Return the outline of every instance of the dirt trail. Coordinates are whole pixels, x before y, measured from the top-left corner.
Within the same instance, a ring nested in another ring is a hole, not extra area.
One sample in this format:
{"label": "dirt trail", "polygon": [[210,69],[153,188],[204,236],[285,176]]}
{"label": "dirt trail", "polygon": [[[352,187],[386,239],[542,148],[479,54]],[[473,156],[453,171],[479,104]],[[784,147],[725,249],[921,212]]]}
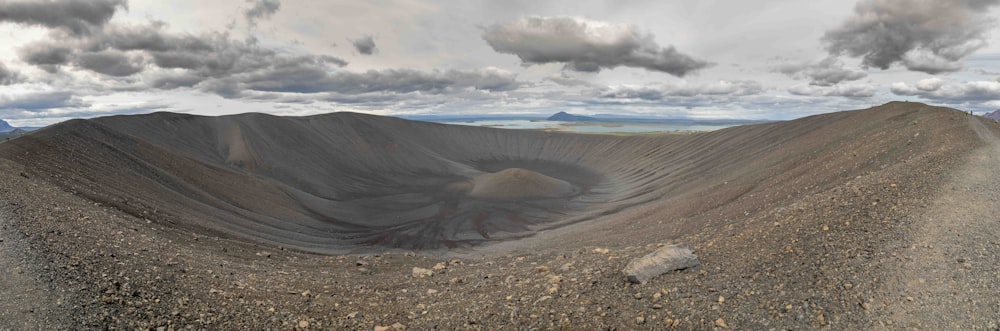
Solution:
{"label": "dirt trail", "polygon": [[0,267],[0,299],[0,330],[28,330],[43,327],[53,329],[63,329],[67,326],[61,321],[66,312],[56,312],[62,305],[61,300],[53,298],[51,290],[34,276],[38,274],[33,272],[31,264],[24,258],[23,250],[27,247],[11,225],[10,214],[0,206]]}
{"label": "dirt trail", "polygon": [[968,330],[997,330],[1000,325],[1000,225],[1000,178],[996,172],[1000,167],[1000,139],[975,117],[970,117],[970,124],[986,145],[972,153],[967,164],[958,169],[943,188],[943,193],[929,205],[929,212],[917,218],[911,233],[911,246],[904,248],[902,264],[896,272],[897,285],[887,303],[890,314],[882,326],[887,329]]}

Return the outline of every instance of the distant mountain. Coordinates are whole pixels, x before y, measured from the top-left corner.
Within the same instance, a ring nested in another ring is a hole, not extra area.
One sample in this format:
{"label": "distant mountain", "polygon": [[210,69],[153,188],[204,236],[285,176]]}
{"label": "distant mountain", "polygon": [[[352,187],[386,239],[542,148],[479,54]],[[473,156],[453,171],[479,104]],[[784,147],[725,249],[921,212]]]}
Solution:
{"label": "distant mountain", "polygon": [[12,130],[4,132],[0,132],[0,139],[9,139],[17,137],[25,134],[29,132],[28,131],[21,128],[16,128]]}
{"label": "distant mountain", "polygon": [[601,121],[596,118],[592,117],[579,115],[575,115],[564,112],[559,112],[547,118],[547,120],[552,121],[577,122],[590,122]]}
{"label": "distant mountain", "polygon": [[1000,110],[998,110],[982,115],[984,117],[995,120],[996,121],[1000,121]]}
{"label": "distant mountain", "polygon": [[15,128],[8,123],[3,120],[0,120],[0,133],[5,132],[9,132],[14,130]]}

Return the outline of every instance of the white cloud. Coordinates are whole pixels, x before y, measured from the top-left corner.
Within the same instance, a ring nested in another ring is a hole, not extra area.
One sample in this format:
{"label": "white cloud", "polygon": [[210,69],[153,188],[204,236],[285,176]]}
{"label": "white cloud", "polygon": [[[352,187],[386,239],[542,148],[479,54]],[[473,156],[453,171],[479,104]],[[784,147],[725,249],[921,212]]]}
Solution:
{"label": "white cloud", "polygon": [[918,82],[912,85],[902,82],[893,83],[890,88],[891,92],[897,95],[904,96],[915,96],[934,101],[942,101],[954,104],[966,104],[974,102],[983,102],[994,101],[1000,99],[1000,82],[994,81],[947,82],[937,78],[931,78],[918,81]]}

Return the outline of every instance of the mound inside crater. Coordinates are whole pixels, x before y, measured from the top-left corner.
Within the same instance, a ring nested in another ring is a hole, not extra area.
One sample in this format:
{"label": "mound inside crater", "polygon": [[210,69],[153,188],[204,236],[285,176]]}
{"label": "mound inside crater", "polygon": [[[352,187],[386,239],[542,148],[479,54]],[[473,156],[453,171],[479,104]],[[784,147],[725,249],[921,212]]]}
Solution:
{"label": "mound inside crater", "polygon": [[472,188],[468,195],[475,198],[497,200],[517,200],[535,198],[552,198],[567,197],[579,192],[578,188],[571,183],[530,170],[519,168],[509,168],[498,172],[485,174],[475,177],[472,181]]}

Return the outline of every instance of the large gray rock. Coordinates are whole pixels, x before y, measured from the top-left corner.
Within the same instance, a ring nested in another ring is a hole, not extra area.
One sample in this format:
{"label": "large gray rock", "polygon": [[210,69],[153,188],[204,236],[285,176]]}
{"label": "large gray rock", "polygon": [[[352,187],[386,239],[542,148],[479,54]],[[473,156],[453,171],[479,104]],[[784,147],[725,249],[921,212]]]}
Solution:
{"label": "large gray rock", "polygon": [[686,269],[697,266],[701,263],[689,247],[680,245],[670,245],[661,248],[651,253],[639,258],[634,259],[627,264],[623,271],[629,281],[633,283],[645,283],[652,278],[670,271]]}

